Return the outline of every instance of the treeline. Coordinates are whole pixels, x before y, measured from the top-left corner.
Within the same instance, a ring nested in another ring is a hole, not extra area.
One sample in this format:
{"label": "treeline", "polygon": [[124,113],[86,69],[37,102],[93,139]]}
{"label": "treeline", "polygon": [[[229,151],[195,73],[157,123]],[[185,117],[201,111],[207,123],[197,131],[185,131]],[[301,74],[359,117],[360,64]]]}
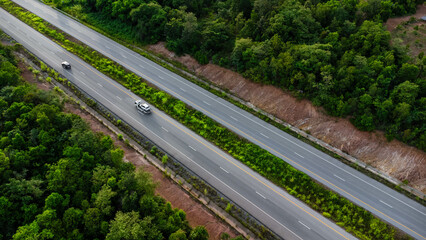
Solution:
{"label": "treeline", "polygon": [[[49,24],[30,12],[24,10],[9,0],[0,0],[0,5],[15,16],[60,44],[67,50],[72,52],[105,74],[111,77],[138,95],[216,145],[251,168],[283,188],[316,210],[322,213],[325,217],[330,218],[337,224],[361,239],[387,239],[404,238],[395,233],[396,230],[367,211],[317,183],[304,173],[297,170],[284,161],[265,150],[233,133],[202,113],[186,105],[181,101],[162,91],[148,85],[144,80],[90,48],[79,43],[67,40],[65,35],[51,28]],[[57,76],[56,72],[48,69],[47,73],[64,84],[67,84],[67,80]]]}
{"label": "treeline", "polygon": [[33,86],[24,83],[16,66],[17,62],[12,55],[11,48],[0,45],[0,228],[0,239],[150,239],[208,239],[208,234],[204,227],[191,228],[188,223],[185,212],[179,209],[173,209],[170,203],[154,194],[155,184],[149,174],[141,170],[136,170],[132,164],[122,162],[123,151],[115,146],[111,138],[100,133],[93,133],[88,126],[79,116],[63,112],[63,99],[53,92],[42,91]]}
{"label": "treeline", "polygon": [[75,0],[62,1],[56,0],[48,0],[66,11],[98,23],[98,27],[120,34],[127,39],[131,38],[146,43],[154,43],[165,40],[168,48],[179,54],[189,53],[201,63],[213,62],[240,72],[246,77],[260,83],[269,84],[293,91],[297,95],[308,98],[316,105],[324,107],[331,115],[342,117],[350,116],[353,124],[362,130],[382,129],[390,140],[394,137],[426,151],[426,99],[426,82],[424,68],[426,58],[422,52],[414,59],[410,59],[404,46],[390,44],[390,34],[383,28],[383,22],[390,17],[413,13],[421,0],[406,1],[376,0],[361,1],[357,0],[225,0],[221,1],[203,0],[128,0],[124,1],[98,0],[85,1]]}

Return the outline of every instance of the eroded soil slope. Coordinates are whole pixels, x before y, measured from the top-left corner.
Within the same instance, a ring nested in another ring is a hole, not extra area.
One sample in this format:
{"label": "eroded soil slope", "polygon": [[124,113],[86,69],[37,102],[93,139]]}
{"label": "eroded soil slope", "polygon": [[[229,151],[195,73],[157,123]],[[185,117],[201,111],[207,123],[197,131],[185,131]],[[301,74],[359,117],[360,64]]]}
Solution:
{"label": "eroded soil slope", "polygon": [[[74,105],[66,103],[65,106],[65,111],[76,114],[83,118],[94,132],[101,132],[109,136],[114,140],[114,144],[121,147],[124,151],[124,160],[130,162],[137,167],[142,167],[143,169],[151,174],[154,180],[158,184],[155,191],[159,195],[171,203],[174,208],[179,208],[185,211],[188,222],[193,227],[200,225],[204,225],[209,233],[210,237],[209,239],[219,240],[222,232],[228,233],[232,237],[238,235],[236,231],[213,214],[205,207],[200,203],[196,201],[185,191],[171,180],[163,176],[162,172],[149,163],[138,153],[134,149],[129,147],[122,141],[118,140],[117,135],[115,134],[94,117],[87,112],[82,110]],[[38,88],[45,90],[52,89],[52,85],[44,81],[36,81],[31,73],[21,61],[19,65],[22,73],[22,77],[27,81],[31,83],[36,84]]]}
{"label": "eroded soil slope", "polygon": [[[244,78],[237,73],[213,64],[201,65],[188,55],[179,57],[166,49],[164,43],[160,43],[149,46],[149,50],[180,62],[198,75],[206,78],[216,85],[229,90],[235,95],[289,123],[305,131],[309,131],[314,136],[376,168],[402,181],[407,180],[412,187],[426,193],[426,153],[396,140],[388,142],[385,137],[383,132],[364,132],[357,129],[348,120],[329,116],[320,108],[313,106],[309,100],[299,100],[278,88],[254,83]],[[426,15],[426,6],[422,5],[415,16],[421,16]],[[406,21],[409,17],[388,20],[395,27],[399,21]]]}

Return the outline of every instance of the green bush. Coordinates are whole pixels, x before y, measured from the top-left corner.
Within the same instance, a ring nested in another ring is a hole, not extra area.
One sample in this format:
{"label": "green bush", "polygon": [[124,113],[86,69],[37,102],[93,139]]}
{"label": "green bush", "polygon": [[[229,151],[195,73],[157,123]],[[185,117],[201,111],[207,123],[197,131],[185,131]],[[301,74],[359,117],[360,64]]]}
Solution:
{"label": "green bush", "polygon": [[[65,41],[64,35],[53,30],[49,30],[49,25],[35,15],[13,7],[9,0],[0,0],[0,4],[9,11],[15,14],[26,23],[52,38],[68,50],[79,56],[102,72],[115,79],[138,95],[179,121],[208,140],[229,153],[235,158],[241,161],[251,168],[285,189],[291,194],[298,197],[314,209],[321,212],[329,212],[333,209],[344,212],[344,214],[337,214],[335,210],[330,216],[335,222],[344,222],[350,231],[357,228],[365,234],[366,238],[388,238],[394,234],[391,227],[360,207],[353,204],[344,198],[322,187],[305,174],[295,169],[287,163],[256,145],[251,143],[235,134],[201,113],[187,106],[181,101],[166,93],[149,86],[139,77],[86,46],[79,45],[71,41]],[[157,154],[155,145],[149,152]],[[360,224],[359,218],[368,224]],[[372,231],[374,226],[381,230]]]}

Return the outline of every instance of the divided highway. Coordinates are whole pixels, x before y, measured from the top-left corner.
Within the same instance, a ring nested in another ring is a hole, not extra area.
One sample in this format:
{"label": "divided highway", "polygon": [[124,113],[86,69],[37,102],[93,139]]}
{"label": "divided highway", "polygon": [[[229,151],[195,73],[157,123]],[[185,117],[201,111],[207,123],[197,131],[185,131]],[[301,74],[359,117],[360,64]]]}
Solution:
{"label": "divided highway", "polygon": [[[223,100],[205,90],[156,64],[70,18],[35,0],[15,0],[18,4],[40,16],[49,22],[137,74],[143,77],[165,91],[178,98],[232,130],[287,162],[333,190],[405,232],[418,239],[426,239],[426,208],[420,204],[343,164],[339,161],[302,142],[269,124]],[[263,193],[256,189],[252,194],[260,196],[271,195],[271,198],[266,197],[269,201],[273,201],[276,206],[284,207],[280,204],[281,195],[276,196],[276,186],[270,187],[269,182],[267,187],[263,186]],[[236,181],[236,189],[243,189],[240,185],[248,181],[246,174],[241,174]],[[265,212],[269,205],[262,201],[260,206]],[[63,60],[72,61],[64,56]],[[307,239],[318,239],[311,236]],[[218,164],[218,160],[214,160],[214,164]],[[210,171],[208,167],[202,163],[204,167]],[[249,184],[249,189],[254,185]],[[246,168],[238,164],[242,169]]]}
{"label": "divided highway", "polygon": [[[66,51],[62,48],[0,8],[0,28],[49,65],[85,91],[98,101],[106,106],[112,111],[152,140],[213,186],[246,210],[278,235],[285,239],[297,240],[304,239],[356,239],[354,237],[327,219],[265,179],[202,138],[154,107],[151,115],[143,115],[136,110],[134,102],[138,97],[111,79],[107,77],[74,55]],[[61,62],[65,59],[73,66],[70,70],[66,70],[61,67]]]}

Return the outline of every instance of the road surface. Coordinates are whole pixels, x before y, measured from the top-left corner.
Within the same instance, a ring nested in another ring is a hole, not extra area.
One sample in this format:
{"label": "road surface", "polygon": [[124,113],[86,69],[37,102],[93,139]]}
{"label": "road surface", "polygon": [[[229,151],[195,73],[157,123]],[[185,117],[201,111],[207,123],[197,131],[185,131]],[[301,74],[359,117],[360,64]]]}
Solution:
{"label": "road surface", "polygon": [[[152,114],[148,115],[141,114],[136,110],[134,102],[138,97],[75,56],[54,43],[0,8],[0,28],[49,65],[58,71],[101,103],[107,106],[125,121],[133,126],[184,164],[232,200],[236,202],[281,237],[287,239],[355,239],[354,237],[281,189],[275,186],[250,169],[219,149],[154,107],[152,107]],[[61,63],[65,59],[73,66],[68,71],[62,68]]]}
{"label": "road surface", "polygon": [[338,193],[416,238],[426,239],[426,208],[418,203],[393,190],[312,147],[265,122],[245,111],[214,95],[194,84],[152,62],[132,51],[49,7],[35,0],[19,0],[19,4],[29,10],[42,17],[49,22],[137,74],[143,77],[165,91],[178,98],[232,130],[287,162]]}

